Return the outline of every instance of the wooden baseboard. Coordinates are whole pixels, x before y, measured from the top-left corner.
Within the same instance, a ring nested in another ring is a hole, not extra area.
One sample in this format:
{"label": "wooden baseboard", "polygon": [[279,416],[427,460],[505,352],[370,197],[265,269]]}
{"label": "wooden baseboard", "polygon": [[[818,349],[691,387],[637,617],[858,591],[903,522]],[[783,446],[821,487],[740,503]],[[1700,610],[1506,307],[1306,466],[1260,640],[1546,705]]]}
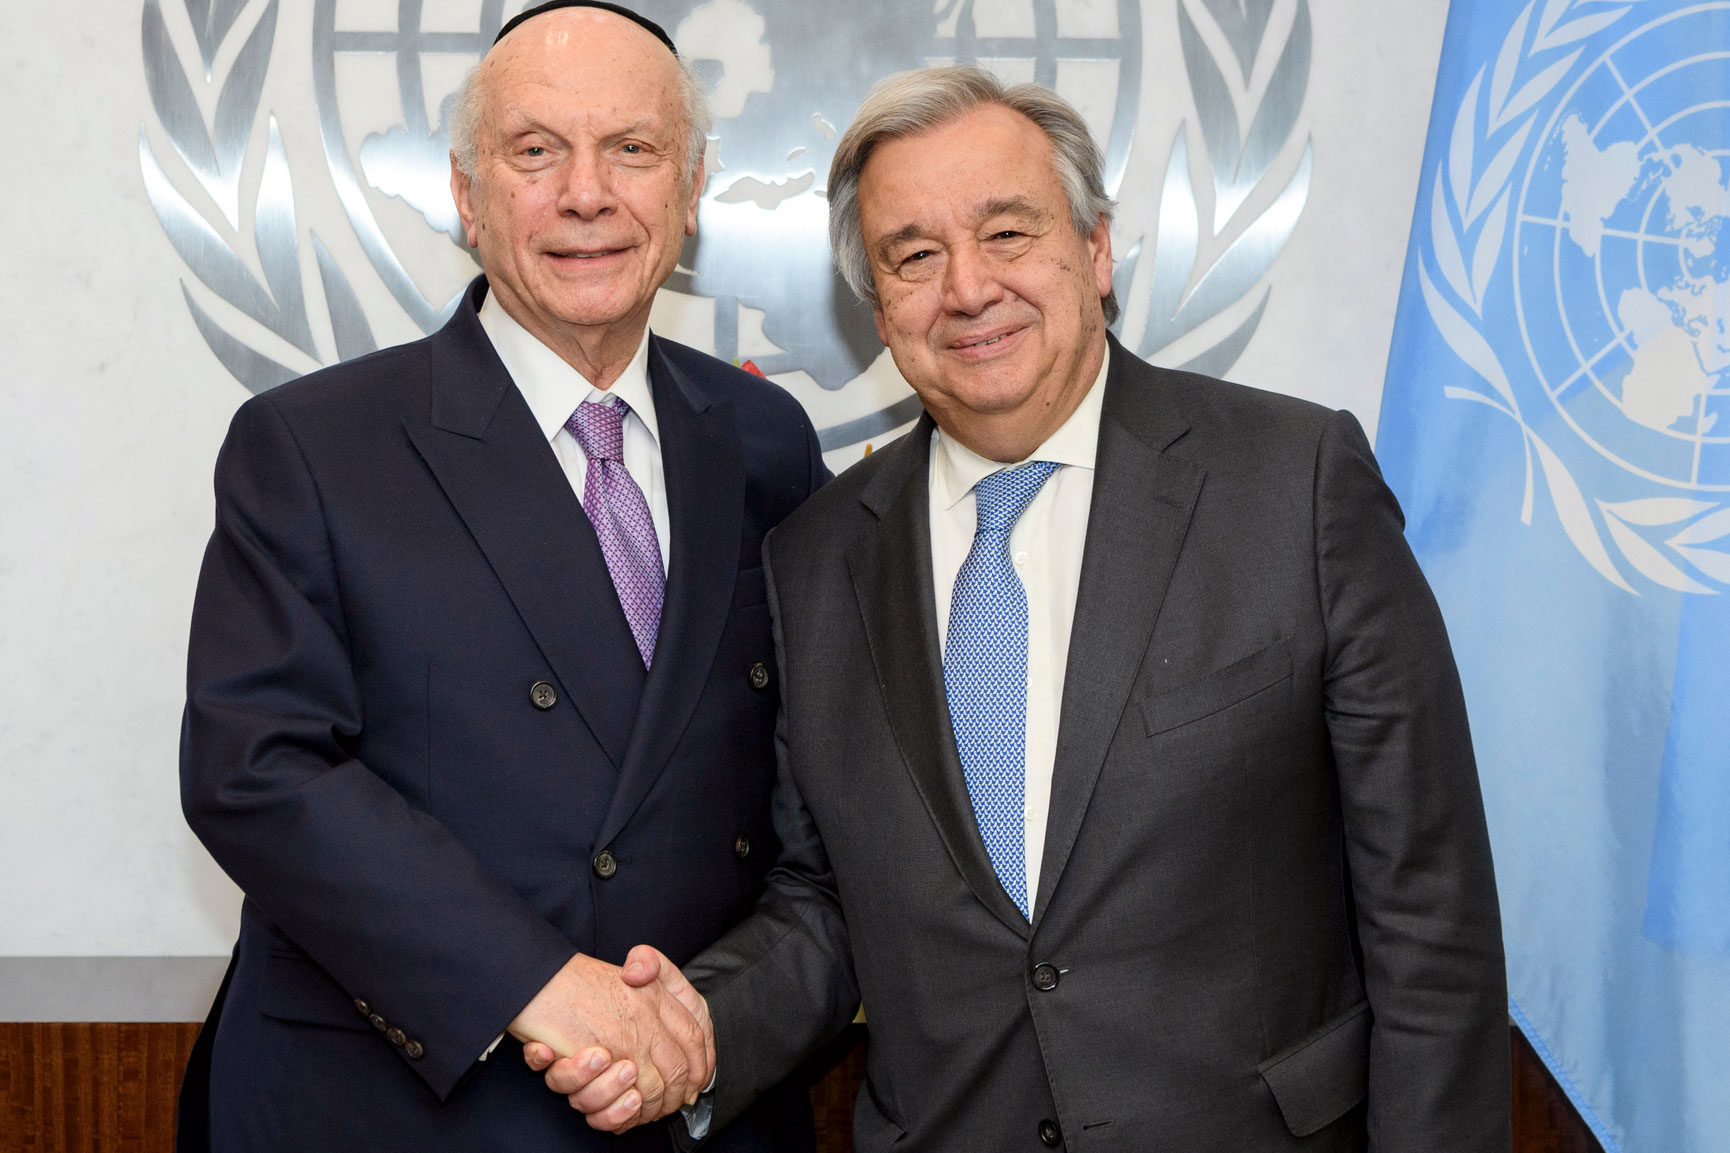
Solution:
{"label": "wooden baseboard", "polygon": [[[175,1103],[184,1066],[199,1028],[198,1024],[0,1023],[0,1153],[171,1153]],[[1513,1030],[1515,1153],[1603,1153],[1600,1147],[1520,1033]],[[820,1153],[851,1153],[851,1128],[854,1098],[864,1075],[864,1030],[856,1025],[853,1038],[838,1047],[811,1091]]]}
{"label": "wooden baseboard", "polygon": [[182,1073],[199,1028],[198,1024],[99,1023],[0,1023],[0,1149],[7,1153],[171,1153],[175,1104]]}

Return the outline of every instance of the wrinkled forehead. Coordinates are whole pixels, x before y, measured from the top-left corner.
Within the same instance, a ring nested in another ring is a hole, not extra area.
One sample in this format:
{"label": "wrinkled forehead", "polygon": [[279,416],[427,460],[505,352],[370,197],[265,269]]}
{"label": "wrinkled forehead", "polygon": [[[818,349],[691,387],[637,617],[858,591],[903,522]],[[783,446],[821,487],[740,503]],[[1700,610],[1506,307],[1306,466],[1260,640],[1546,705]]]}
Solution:
{"label": "wrinkled forehead", "polygon": [[495,123],[513,107],[520,107],[524,100],[611,112],[628,111],[632,117],[651,116],[682,122],[682,78],[676,58],[646,29],[603,9],[577,7],[548,12],[524,23],[492,48],[482,62],[479,80],[485,95],[484,118]]}
{"label": "wrinkled forehead", "polygon": [[859,203],[867,237],[894,234],[941,220],[972,225],[1000,215],[1044,218],[1063,209],[1061,179],[1051,141],[1039,126],[1017,111],[1001,105],[985,104],[922,131],[887,137],[876,142],[859,172]]}
{"label": "wrinkled forehead", "polygon": [[948,117],[910,131],[886,132],[871,141],[858,174],[861,183],[883,178],[910,164],[937,170],[953,164],[995,172],[1028,167],[1056,171],[1056,155],[1050,137],[1032,118],[1007,105],[984,101]]}

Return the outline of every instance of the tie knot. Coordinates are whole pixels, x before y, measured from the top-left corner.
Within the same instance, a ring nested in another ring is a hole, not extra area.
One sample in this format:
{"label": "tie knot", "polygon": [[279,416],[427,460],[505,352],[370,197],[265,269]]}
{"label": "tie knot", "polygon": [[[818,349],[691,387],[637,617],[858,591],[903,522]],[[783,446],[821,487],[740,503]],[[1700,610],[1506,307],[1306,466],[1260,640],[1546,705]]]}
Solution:
{"label": "tie knot", "polygon": [[623,422],[630,409],[622,399],[615,398],[611,405],[587,401],[579,404],[565,425],[576,439],[589,459],[622,462]]}
{"label": "tie knot", "polygon": [[977,533],[1010,531],[1047,480],[1060,467],[1056,462],[1034,461],[1014,469],[1005,469],[981,479],[975,486],[977,509]]}

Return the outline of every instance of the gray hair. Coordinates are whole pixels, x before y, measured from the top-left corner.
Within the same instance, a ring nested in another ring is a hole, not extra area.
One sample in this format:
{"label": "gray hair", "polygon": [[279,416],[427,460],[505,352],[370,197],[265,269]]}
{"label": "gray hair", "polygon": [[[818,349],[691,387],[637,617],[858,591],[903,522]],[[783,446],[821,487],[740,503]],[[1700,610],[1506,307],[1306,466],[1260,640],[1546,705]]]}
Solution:
{"label": "gray hair", "polygon": [[[829,229],[835,260],[841,275],[861,300],[875,306],[877,298],[863,236],[858,203],[859,176],[876,146],[897,139],[919,135],[951,122],[983,105],[1001,105],[1026,117],[1042,130],[1052,145],[1054,171],[1065,195],[1074,229],[1084,237],[1092,232],[1102,217],[1109,226],[1116,205],[1103,188],[1103,157],[1079,111],[1050,89],[1031,83],[1008,85],[989,72],[975,66],[955,66],[903,72],[884,79],[871,90],[837,146],[828,177]],[[1114,290],[1101,299],[1108,325],[1116,320],[1119,310]]]}
{"label": "gray hair", "polygon": [[[478,64],[467,72],[457,90],[446,100],[450,133],[450,149],[461,173],[473,180],[478,170],[478,148],[477,139],[484,103],[484,93],[478,80],[482,66]],[[684,57],[676,57],[679,70],[682,102],[687,134],[684,177],[687,182],[694,179],[705,152],[713,118],[703,77]]]}

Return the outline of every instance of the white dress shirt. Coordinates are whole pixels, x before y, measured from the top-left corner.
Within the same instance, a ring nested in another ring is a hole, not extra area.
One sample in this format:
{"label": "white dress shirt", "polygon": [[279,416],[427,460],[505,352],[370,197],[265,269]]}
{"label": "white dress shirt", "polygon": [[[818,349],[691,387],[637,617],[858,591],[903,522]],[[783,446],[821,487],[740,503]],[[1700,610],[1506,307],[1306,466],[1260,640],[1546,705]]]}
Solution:
{"label": "white dress shirt", "polygon": [[[645,497],[656,532],[665,574],[669,560],[669,515],[655,409],[647,371],[647,328],[629,365],[608,390],[598,389],[506,312],[489,291],[479,311],[479,323],[550,444],[579,503],[583,501],[588,459],[577,439],[564,425],[579,404],[590,401],[612,405],[615,398],[624,400],[631,410],[623,424],[623,464]],[[486,1061],[504,1038],[501,1033],[478,1059]]]}
{"label": "white dress shirt", "polygon": [[599,389],[508,314],[489,291],[478,313],[481,325],[555,453],[576,497],[583,501],[588,458],[565,424],[580,402],[612,404],[617,397],[631,408],[623,424],[623,464],[645,497],[655,529],[665,574],[670,558],[669,514],[657,421],[647,369],[648,330],[644,334],[630,363],[609,389]]}
{"label": "white dress shirt", "polygon": [[[1093,384],[1074,414],[1026,459],[1060,464],[1029,505],[1010,534],[1010,553],[1028,601],[1027,692],[1025,746],[1024,841],[1026,890],[1030,904],[1036,900],[1045,837],[1068,652],[1090,510],[1104,389],[1109,360],[1109,348]],[[929,494],[934,596],[941,646],[946,649],[949,615],[956,575],[972,547],[977,528],[977,504],[973,488],[982,478],[1012,466],[988,460],[934,429],[930,447]]]}

